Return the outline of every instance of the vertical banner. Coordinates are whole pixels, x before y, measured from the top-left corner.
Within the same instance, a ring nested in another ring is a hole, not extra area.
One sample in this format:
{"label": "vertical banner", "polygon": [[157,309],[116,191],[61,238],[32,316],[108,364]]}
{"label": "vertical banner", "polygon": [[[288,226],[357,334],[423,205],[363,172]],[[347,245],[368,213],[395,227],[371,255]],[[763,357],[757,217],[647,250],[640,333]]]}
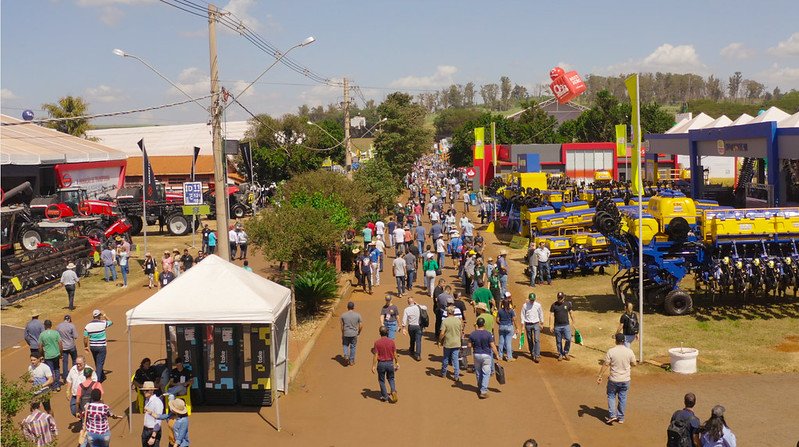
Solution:
{"label": "vertical banner", "polygon": [[639,86],[638,81],[638,75],[634,74],[627,78],[625,82],[631,102],[632,110],[631,116],[632,132],[632,154],[631,158],[632,174],[632,192],[636,195],[640,195],[643,189],[641,175],[641,139],[640,116]]}
{"label": "vertical banner", "polygon": [[155,180],[154,173],[147,154],[143,140],[142,138],[138,143],[138,145],[143,155],[143,181],[144,193],[146,200],[155,200]]}
{"label": "vertical banner", "polygon": [[252,158],[251,147],[249,142],[239,143],[239,150],[242,156],[243,161],[245,165],[247,181],[251,183],[254,181],[253,176],[253,165]]}
{"label": "vertical banner", "polygon": [[196,162],[199,155],[200,149],[200,147],[194,147],[193,150],[194,152],[192,160],[191,171],[191,181],[193,182],[195,181],[196,169]]}
{"label": "vertical banner", "polygon": [[485,127],[474,128],[475,140],[475,157],[474,155],[475,160],[484,160],[484,151],[485,153],[484,145]]}
{"label": "vertical banner", "polygon": [[627,155],[626,145],[627,145],[627,126],[623,124],[615,125],[616,139],[616,153],[618,157],[626,157]]}
{"label": "vertical banner", "polygon": [[493,157],[492,160],[494,168],[494,176],[496,177],[497,172],[498,168],[497,169],[498,159],[498,150],[496,144],[496,127],[495,122],[492,122],[491,125],[492,149],[492,153]]}

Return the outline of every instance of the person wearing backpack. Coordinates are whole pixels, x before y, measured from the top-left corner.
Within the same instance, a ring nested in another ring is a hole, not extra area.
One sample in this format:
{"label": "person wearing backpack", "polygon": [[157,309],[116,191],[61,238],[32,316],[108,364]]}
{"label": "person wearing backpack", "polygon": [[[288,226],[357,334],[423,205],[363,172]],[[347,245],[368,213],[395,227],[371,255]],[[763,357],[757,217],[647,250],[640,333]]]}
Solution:
{"label": "person wearing backpack", "polygon": [[427,311],[427,307],[416,303],[412,297],[408,297],[407,302],[408,306],[404,310],[402,320],[402,330],[403,334],[409,335],[410,343],[408,351],[412,357],[417,361],[421,361],[421,347],[422,333],[425,328],[429,326],[429,315]]}
{"label": "person wearing backpack", "polygon": [[78,415],[82,415],[83,412],[87,404],[91,403],[91,394],[92,390],[97,389],[101,394],[101,398],[104,392],[101,382],[94,380],[95,376],[93,378],[94,371],[88,366],[83,369],[84,382],[80,383],[77,390],[76,399],[77,406],[76,410]]}
{"label": "person wearing backpack", "polygon": [[684,408],[675,412],[671,418],[670,424],[667,430],[667,447],[700,447],[699,433],[700,431],[700,421],[695,415],[693,411],[696,401],[696,396],[690,392],[684,395]]}
{"label": "person wearing backpack", "polygon": [[634,310],[634,302],[628,301],[625,307],[625,311],[620,318],[620,322],[616,332],[624,335],[624,345],[629,348],[630,348],[632,342],[636,339],[640,329],[638,314]]}
{"label": "person wearing backpack", "polygon": [[[67,396],[70,406],[71,414],[77,417],[80,412],[79,410],[78,393],[81,383],[85,380],[84,371],[87,367],[84,356],[77,356],[74,364],[67,374],[66,384],[66,388],[68,391]],[[97,382],[97,376],[93,370],[89,377],[92,381]]]}

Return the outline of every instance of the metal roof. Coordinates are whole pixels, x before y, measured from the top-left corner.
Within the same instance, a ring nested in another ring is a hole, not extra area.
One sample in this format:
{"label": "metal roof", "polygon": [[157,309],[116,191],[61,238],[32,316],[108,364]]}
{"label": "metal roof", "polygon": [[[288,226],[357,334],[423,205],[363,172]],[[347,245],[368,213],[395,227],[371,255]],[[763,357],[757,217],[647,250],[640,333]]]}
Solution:
{"label": "metal roof", "polygon": [[0,116],[0,165],[36,165],[54,163],[71,163],[116,160],[123,160],[127,158],[126,154],[100,143],[63,133],[56,130],[30,123],[5,115]]}

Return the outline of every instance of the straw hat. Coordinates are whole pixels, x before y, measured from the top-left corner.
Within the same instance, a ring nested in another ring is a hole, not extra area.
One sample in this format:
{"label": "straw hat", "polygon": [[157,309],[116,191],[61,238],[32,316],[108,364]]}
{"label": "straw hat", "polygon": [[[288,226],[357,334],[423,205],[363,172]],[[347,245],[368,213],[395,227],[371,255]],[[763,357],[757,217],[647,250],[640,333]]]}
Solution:
{"label": "straw hat", "polygon": [[66,267],[66,269],[75,269],[76,267],[76,266],[73,262],[69,262]]}
{"label": "straw hat", "polygon": [[157,389],[153,381],[145,381],[140,389],[140,390],[144,391],[148,390],[150,391],[154,391]]}
{"label": "straw hat", "polygon": [[361,250],[358,248],[356,248],[352,250],[352,253],[355,254],[359,254]]}
{"label": "straw hat", "polygon": [[476,305],[476,308],[487,312],[488,310],[486,303],[482,302],[481,302]]}
{"label": "straw hat", "polygon": [[503,249],[502,251],[501,249],[499,256],[504,256],[508,254],[507,250]]}
{"label": "straw hat", "polygon": [[182,415],[187,414],[188,411],[186,407],[185,400],[178,398],[170,400],[168,405],[170,410],[171,411],[176,414]]}
{"label": "straw hat", "polygon": [[40,313],[39,311],[34,309],[30,311],[30,316],[33,317],[37,317],[41,314]]}

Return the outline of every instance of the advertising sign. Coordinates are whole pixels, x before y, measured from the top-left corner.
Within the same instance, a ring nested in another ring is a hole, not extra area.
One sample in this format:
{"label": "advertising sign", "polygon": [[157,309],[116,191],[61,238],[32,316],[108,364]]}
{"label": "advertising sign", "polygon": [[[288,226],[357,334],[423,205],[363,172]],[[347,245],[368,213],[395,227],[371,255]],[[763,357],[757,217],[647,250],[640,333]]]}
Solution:
{"label": "advertising sign", "polygon": [[185,205],[203,205],[202,182],[183,182],[183,197]]}
{"label": "advertising sign", "polygon": [[94,162],[59,164],[54,167],[58,184],[60,188],[73,187],[82,187],[86,189],[89,198],[96,198],[97,196],[106,194],[113,197],[118,189],[124,184],[126,160],[118,160],[116,161]]}

